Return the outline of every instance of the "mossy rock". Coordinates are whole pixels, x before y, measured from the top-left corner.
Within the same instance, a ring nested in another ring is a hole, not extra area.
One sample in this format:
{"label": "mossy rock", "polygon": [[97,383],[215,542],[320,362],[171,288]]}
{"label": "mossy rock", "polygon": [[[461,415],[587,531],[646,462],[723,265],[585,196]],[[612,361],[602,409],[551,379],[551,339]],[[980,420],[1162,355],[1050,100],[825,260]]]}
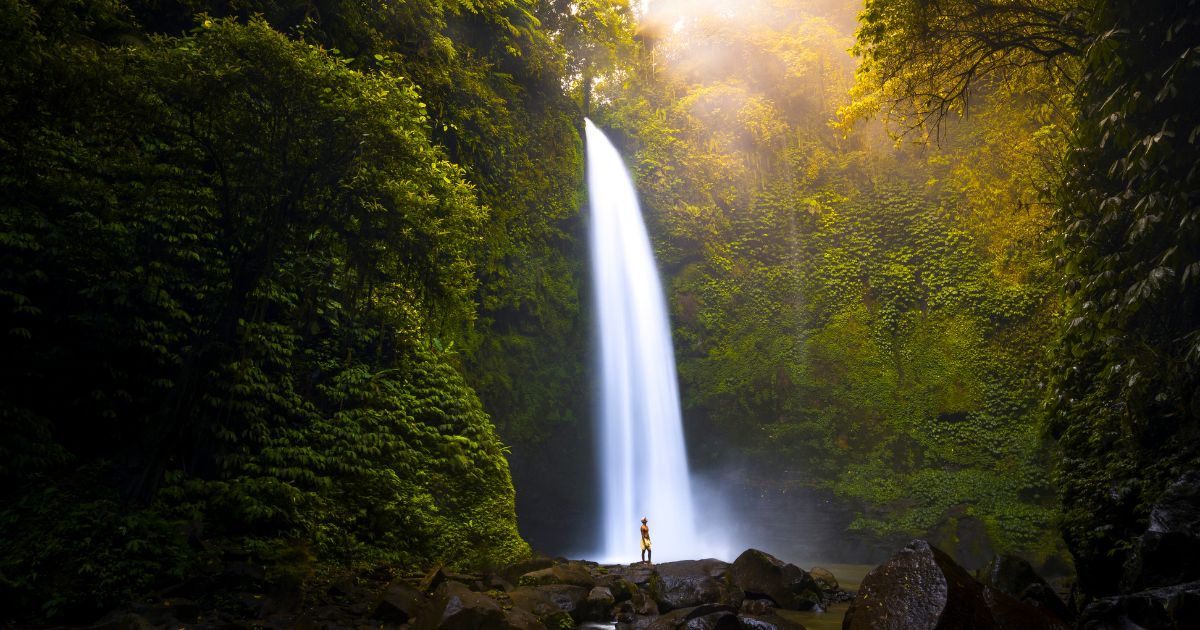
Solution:
{"label": "mossy rock", "polygon": [[560,610],[555,612],[539,617],[539,621],[546,626],[546,628],[551,630],[555,629],[564,630],[568,630],[575,627],[576,623],[570,614],[565,611]]}
{"label": "mossy rock", "polygon": [[607,579],[602,580],[601,584],[607,586],[612,594],[616,602],[620,602],[632,598],[633,594],[637,592],[638,587],[628,580],[620,576],[607,576]]}
{"label": "mossy rock", "polygon": [[535,586],[554,585],[558,584],[583,587],[589,589],[595,586],[595,580],[587,569],[580,565],[570,564],[556,566],[524,574],[520,578],[518,584],[522,586]]}

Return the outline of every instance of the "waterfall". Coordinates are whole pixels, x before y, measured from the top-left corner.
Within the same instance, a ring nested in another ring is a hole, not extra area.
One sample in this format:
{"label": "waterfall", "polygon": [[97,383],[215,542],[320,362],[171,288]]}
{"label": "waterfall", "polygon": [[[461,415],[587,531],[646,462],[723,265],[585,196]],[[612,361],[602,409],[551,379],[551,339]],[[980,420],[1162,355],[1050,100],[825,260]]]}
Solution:
{"label": "waterfall", "polygon": [[602,522],[597,560],[626,563],[639,560],[640,518],[648,517],[655,562],[703,557],[707,547],[697,538],[682,423],[672,341],[663,292],[633,183],[615,147],[591,121],[586,119],[587,179],[590,198],[590,245],[598,332],[600,393],[598,406],[599,472]]}

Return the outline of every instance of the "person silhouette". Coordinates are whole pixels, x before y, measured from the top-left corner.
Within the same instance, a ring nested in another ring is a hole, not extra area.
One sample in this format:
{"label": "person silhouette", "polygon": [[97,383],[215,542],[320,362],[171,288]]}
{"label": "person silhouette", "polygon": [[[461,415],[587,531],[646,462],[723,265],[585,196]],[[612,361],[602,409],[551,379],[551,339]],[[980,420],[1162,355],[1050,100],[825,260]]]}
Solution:
{"label": "person silhouette", "polygon": [[640,534],[641,532],[641,556],[642,562],[652,562],[651,540],[649,536],[649,531],[647,523],[647,518],[643,517],[641,520]]}

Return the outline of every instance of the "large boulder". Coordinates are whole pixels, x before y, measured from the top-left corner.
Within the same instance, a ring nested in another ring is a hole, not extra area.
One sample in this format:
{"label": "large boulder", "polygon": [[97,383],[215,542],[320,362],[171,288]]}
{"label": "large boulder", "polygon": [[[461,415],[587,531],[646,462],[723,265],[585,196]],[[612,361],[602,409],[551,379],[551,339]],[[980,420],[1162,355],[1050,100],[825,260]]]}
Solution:
{"label": "large boulder", "polygon": [[417,617],[426,603],[427,599],[424,594],[400,580],[395,580],[387,586],[375,601],[370,614],[371,618],[395,624],[404,624]]}
{"label": "large boulder", "polygon": [[1063,620],[1069,620],[1071,616],[1066,606],[1053,589],[1033,568],[1030,563],[1017,556],[1006,554],[993,558],[984,569],[982,579],[983,584],[1013,597],[1025,604],[1042,608]]}
{"label": "large boulder", "polygon": [[1025,605],[1008,595],[980,584],[948,556],[923,540],[914,540],[864,577],[859,590],[844,618],[842,630],[1017,630],[1066,630],[1065,624],[1045,611]]}
{"label": "large boulder", "polygon": [[1200,536],[1200,471],[1192,471],[1185,474],[1164,491],[1151,510],[1149,528],[1139,539],[1126,566],[1121,588],[1126,593],[1200,580]]}
{"label": "large boulder", "polygon": [[413,625],[414,630],[433,630],[437,628],[448,630],[507,630],[510,626],[506,613],[494,600],[484,594],[472,591],[464,584],[454,581],[446,581],[439,585],[430,600],[430,605],[423,610]]}
{"label": "large boulder", "polygon": [[704,559],[664,563],[657,566],[656,601],[660,610],[665,611],[699,606],[703,604],[717,604],[729,606],[736,610],[740,605],[744,597],[743,592],[732,583],[728,563],[713,559]]}
{"label": "large boulder", "polygon": [[1200,627],[1200,581],[1146,590],[1136,593],[1097,600],[1082,611],[1076,625],[1080,630],[1121,630],[1143,628],[1159,630],[1193,630]]}
{"label": "large boulder", "polygon": [[780,608],[795,610],[808,610],[818,607],[821,601],[821,589],[809,574],[794,565],[785,563],[765,552],[754,549],[747,549],[733,563],[730,571],[734,583],[750,598],[769,598]]}

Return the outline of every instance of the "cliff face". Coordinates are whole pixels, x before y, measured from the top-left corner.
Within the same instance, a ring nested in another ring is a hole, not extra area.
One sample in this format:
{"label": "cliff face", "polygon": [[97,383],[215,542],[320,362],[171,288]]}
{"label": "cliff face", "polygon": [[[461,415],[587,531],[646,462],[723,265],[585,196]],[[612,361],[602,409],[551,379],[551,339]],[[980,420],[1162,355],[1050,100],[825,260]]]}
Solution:
{"label": "cliff face", "polygon": [[1050,429],[1062,450],[1055,480],[1064,506],[1064,535],[1076,559],[1082,589],[1095,596],[1119,593],[1121,577],[1161,495],[1183,475],[1200,467],[1200,290],[1200,224],[1196,209],[1200,193],[1196,139],[1200,116],[1193,104],[1200,95],[1200,64],[1194,55],[1200,36],[1194,3],[1154,2],[1149,5],[1096,4],[1088,25],[1096,40],[1084,58],[1075,97],[1079,112],[1075,145],[1058,202],[1061,231],[1053,246],[1063,272],[1064,296],[1063,328],[1050,370]]}

